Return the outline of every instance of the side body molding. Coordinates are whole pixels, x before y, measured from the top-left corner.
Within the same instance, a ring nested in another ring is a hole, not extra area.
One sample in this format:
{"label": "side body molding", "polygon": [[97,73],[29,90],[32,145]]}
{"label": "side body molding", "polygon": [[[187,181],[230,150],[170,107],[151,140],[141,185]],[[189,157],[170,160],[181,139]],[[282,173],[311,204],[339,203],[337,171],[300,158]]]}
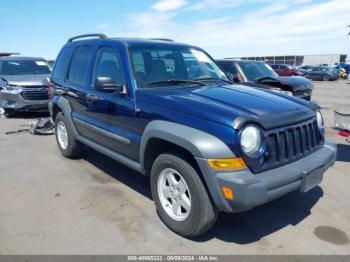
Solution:
{"label": "side body molding", "polygon": [[144,131],[140,147],[140,154],[141,168],[145,167],[143,162],[147,144],[150,139],[155,138],[161,139],[172,143],[184,148],[191,153],[194,157],[207,159],[210,158],[231,158],[235,157],[234,153],[229,148],[223,141],[212,135],[203,131],[179,124],[162,120],[154,120],[147,125]]}

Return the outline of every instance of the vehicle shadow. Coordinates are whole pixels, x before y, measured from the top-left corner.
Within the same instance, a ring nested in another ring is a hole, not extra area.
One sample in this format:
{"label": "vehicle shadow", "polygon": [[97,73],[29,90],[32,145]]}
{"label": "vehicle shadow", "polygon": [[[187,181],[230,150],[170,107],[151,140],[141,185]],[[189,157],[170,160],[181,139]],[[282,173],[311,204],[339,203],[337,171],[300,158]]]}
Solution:
{"label": "vehicle shadow", "polygon": [[[202,236],[195,238],[191,238],[192,241],[200,242],[204,242],[214,238],[229,242],[240,244],[246,244],[254,242],[289,225],[295,226],[309,216],[313,207],[323,195],[323,191],[320,186],[315,188],[304,194],[297,192],[293,192],[285,196],[252,210],[241,213],[232,213],[234,214],[221,213],[218,218],[217,222],[211,230]],[[140,193],[146,197],[152,200],[149,178],[137,173],[137,172],[90,148],[84,147],[82,158],[119,182]]]}
{"label": "vehicle shadow", "polygon": [[90,163],[111,177],[115,179],[119,182],[124,184],[130,188],[150,199],[152,199],[150,187],[150,183],[149,178],[131,169],[108,157],[90,148],[85,146],[82,154],[82,158]]}
{"label": "vehicle shadow", "polygon": [[350,162],[350,144],[346,145],[347,144],[337,144],[337,156],[336,160],[338,161],[345,162]]}
{"label": "vehicle shadow", "polygon": [[293,192],[285,196],[252,210],[241,213],[235,213],[231,214],[225,213],[221,213],[213,228],[206,234],[197,238],[192,239],[193,241],[202,242],[215,238],[228,242],[239,244],[248,244],[254,242],[283,228],[290,225],[295,226],[311,214],[311,210],[313,207],[323,195],[323,191],[320,186],[315,188],[304,194],[297,192]]}

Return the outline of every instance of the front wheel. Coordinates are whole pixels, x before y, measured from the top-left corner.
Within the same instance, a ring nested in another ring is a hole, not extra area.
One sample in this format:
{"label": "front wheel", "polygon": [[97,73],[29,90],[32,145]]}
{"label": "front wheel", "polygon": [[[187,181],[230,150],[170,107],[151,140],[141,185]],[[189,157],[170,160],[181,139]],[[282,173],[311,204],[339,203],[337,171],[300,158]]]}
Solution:
{"label": "front wheel", "polygon": [[328,75],[323,75],[322,78],[323,81],[329,81],[330,80],[330,76]]}
{"label": "front wheel", "polygon": [[152,194],[158,214],[162,220],[170,229],[179,234],[186,237],[193,237],[202,234],[211,228],[216,220],[218,212],[212,203],[198,173],[186,158],[182,157],[180,153],[174,152],[170,152],[157,157],[153,164],[151,172],[151,184]]}

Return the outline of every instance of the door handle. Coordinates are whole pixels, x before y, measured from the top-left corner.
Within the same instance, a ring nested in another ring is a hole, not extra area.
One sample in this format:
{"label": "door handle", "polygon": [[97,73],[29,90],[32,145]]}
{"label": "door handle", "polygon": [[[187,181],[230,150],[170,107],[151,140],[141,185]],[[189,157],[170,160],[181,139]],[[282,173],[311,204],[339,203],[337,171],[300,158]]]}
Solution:
{"label": "door handle", "polygon": [[87,101],[94,101],[98,100],[98,97],[96,95],[92,94],[87,94],[86,97]]}

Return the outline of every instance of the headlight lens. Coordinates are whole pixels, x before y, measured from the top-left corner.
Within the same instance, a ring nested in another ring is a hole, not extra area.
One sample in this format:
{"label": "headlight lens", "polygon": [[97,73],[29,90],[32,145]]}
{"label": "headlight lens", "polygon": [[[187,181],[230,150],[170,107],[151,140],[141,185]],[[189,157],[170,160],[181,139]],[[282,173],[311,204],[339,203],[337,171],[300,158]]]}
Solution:
{"label": "headlight lens", "polygon": [[317,121],[319,129],[322,130],[324,129],[324,122],[323,117],[320,111],[318,111],[316,117],[317,115]]}
{"label": "headlight lens", "polygon": [[21,88],[21,86],[14,85],[5,83],[1,85],[3,86],[2,87],[5,92],[14,92]]}
{"label": "headlight lens", "polygon": [[251,156],[258,152],[261,147],[262,141],[262,135],[260,129],[255,126],[250,125],[244,128],[241,133],[240,140],[241,147],[244,152],[248,155]]}
{"label": "headlight lens", "polygon": [[272,89],[272,91],[274,91],[278,93],[285,94],[286,95],[293,96],[293,93],[289,91],[285,91],[280,89]]}

